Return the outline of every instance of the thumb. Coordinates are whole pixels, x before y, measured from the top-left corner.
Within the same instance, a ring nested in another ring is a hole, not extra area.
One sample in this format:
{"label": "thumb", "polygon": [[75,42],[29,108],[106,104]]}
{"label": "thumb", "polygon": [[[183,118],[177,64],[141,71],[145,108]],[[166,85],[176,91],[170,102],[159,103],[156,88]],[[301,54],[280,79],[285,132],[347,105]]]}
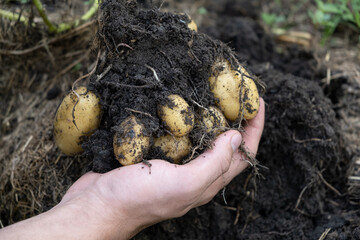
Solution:
{"label": "thumb", "polygon": [[184,164],[185,170],[191,171],[196,177],[196,182],[201,185],[210,185],[226,172],[229,170],[232,160],[234,152],[236,152],[242,141],[242,136],[238,131],[234,130],[230,130],[222,134],[217,138],[212,147],[195,159],[185,165]]}

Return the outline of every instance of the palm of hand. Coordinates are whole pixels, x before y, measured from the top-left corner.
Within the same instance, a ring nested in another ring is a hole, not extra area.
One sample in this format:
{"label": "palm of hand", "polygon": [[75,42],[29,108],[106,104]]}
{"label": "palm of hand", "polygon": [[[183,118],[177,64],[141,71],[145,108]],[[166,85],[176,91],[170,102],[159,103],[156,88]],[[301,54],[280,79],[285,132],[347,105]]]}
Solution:
{"label": "palm of hand", "polygon": [[111,225],[116,223],[114,227],[124,224],[136,226],[132,231],[131,235],[145,227],[160,221],[171,218],[182,216],[192,208],[202,205],[208,202],[237,175],[248,166],[243,156],[237,149],[243,140],[246,148],[252,153],[256,154],[264,123],[264,103],[261,99],[260,109],[257,117],[249,121],[242,136],[239,132],[232,130],[220,135],[215,142],[213,148],[207,151],[186,165],[175,165],[162,160],[151,160],[151,175],[147,166],[143,164],[137,164],[116,169],[105,174],[87,173],[76,182],[68,191],[59,205],[88,202],[90,207],[89,211]]}

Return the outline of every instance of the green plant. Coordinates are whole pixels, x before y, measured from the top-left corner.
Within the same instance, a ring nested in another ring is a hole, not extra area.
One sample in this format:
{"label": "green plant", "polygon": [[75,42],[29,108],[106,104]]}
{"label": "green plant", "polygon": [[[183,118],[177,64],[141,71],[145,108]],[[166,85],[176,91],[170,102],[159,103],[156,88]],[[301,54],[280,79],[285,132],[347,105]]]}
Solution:
{"label": "green plant", "polygon": [[[60,33],[75,27],[79,26],[81,23],[86,21],[90,19],[97,11],[99,7],[99,4],[100,0],[90,0],[93,4],[89,10],[83,15],[78,19],[72,22],[68,23],[62,23],[58,25],[54,25],[48,18],[45,10],[40,0],[32,0],[32,1],[43,21],[48,28],[50,33]],[[0,9],[0,18],[2,17],[10,19],[10,20],[23,22],[24,24],[28,24],[29,20],[27,17],[11,12],[4,10]],[[26,3],[30,1],[31,0],[20,0],[20,3]]]}
{"label": "green plant", "polygon": [[263,12],[265,13],[261,13],[261,17],[263,21],[264,22],[272,28],[273,27],[277,24],[282,23],[286,20],[284,16],[275,14],[273,13],[267,13]]}
{"label": "green plant", "polygon": [[350,26],[360,32],[360,0],[335,0],[331,1],[327,0],[325,3],[325,0],[315,0],[317,7],[316,11],[314,12],[309,11],[309,15],[312,20],[313,24],[322,27],[324,30],[324,34],[322,39],[322,43],[325,43],[328,39],[335,31],[339,24],[346,24]]}
{"label": "green plant", "polygon": [[6,0],[3,2],[7,3],[11,3],[12,2],[16,3],[25,4],[29,3],[31,0]]}

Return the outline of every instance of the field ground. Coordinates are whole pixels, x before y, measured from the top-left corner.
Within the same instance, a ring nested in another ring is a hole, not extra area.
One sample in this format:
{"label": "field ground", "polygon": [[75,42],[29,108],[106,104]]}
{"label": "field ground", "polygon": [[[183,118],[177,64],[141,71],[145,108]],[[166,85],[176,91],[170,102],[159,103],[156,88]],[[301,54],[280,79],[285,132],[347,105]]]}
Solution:
{"label": "field ground", "polygon": [[[266,84],[266,90],[262,94],[266,102],[266,126],[257,157],[264,168],[260,168],[261,177],[254,178],[251,168],[239,176],[225,189],[226,205],[220,193],[211,203],[188,212],[186,216],[158,224],[143,231],[136,239],[360,239],[360,75],[359,32],[342,24],[325,44],[321,46],[321,31],[313,25],[308,16],[308,11],[316,11],[316,6],[310,1],[280,1],[210,0],[184,1],[168,0],[161,5],[162,1],[139,1],[143,7],[161,6],[164,11],[187,12],[199,26],[199,31],[227,43],[246,64],[248,68]],[[56,109],[75,79],[91,71],[95,64],[97,52],[93,47],[98,24],[96,20],[92,20],[74,29],[60,35],[48,35],[43,27],[25,27],[20,23],[1,20],[0,29],[0,197],[0,227],[16,222],[47,210],[59,202],[66,190],[74,181],[91,168],[91,161],[83,157],[67,157],[61,154],[53,143],[52,126]],[[82,14],[89,6],[79,0],[67,1],[46,1],[50,18],[55,22],[71,19]],[[0,8],[29,10],[31,5],[9,4],[1,3]],[[265,12],[274,14],[275,19],[272,25],[261,20]],[[36,16],[34,22],[42,22]]]}

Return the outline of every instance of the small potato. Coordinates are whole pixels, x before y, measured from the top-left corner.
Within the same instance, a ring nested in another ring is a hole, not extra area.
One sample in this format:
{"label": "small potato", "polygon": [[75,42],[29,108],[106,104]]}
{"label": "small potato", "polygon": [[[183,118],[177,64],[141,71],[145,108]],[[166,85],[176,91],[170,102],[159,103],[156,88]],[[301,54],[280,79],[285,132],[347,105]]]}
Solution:
{"label": "small potato", "polygon": [[192,19],[188,14],[184,13],[180,13],[180,15],[185,16],[187,16],[189,18],[190,22],[191,23],[188,23],[187,27],[191,30],[195,31],[196,33],[198,30],[198,29],[197,25],[193,19],[192,21]]}
{"label": "small potato", "polygon": [[126,119],[120,124],[120,128],[118,132],[114,136],[113,143],[114,153],[117,160],[123,165],[129,165],[141,162],[144,156],[147,152],[149,148],[150,144],[150,137],[146,135],[144,126],[136,117],[132,115]]}
{"label": "small potato", "polygon": [[173,162],[177,164],[181,164],[181,160],[185,157],[190,153],[192,147],[191,142],[188,136],[176,137],[172,136],[168,134],[169,135],[162,136],[154,140],[154,147],[159,147],[166,157],[170,158]]}
{"label": "small potato", "polygon": [[61,151],[67,155],[75,155],[83,152],[81,145],[83,136],[90,136],[99,127],[101,120],[101,107],[99,103],[99,98],[85,87],[80,87],[75,90],[79,96],[79,99],[74,92],[69,93],[64,99],[60,105],[57,111],[54,122],[54,134],[55,142]]}
{"label": "small potato", "polygon": [[228,125],[228,124],[225,117],[221,111],[218,108],[211,106],[207,109],[202,109],[200,115],[201,113],[200,127],[206,130],[207,133],[213,132],[216,136],[221,134],[225,130]]}
{"label": "small potato", "polygon": [[197,23],[196,25],[195,21],[190,18],[191,22],[187,25],[189,29],[194,31],[197,32],[198,30]]}
{"label": "small potato", "polygon": [[255,117],[259,108],[259,95],[254,81],[248,77],[249,75],[245,69],[241,65],[236,72],[232,69],[230,63],[227,61],[218,61],[213,67],[213,76],[209,77],[210,88],[217,102],[217,104],[224,114],[227,119],[231,121],[234,121],[242,116],[246,119],[249,120]]}
{"label": "small potato", "polygon": [[167,97],[165,103],[159,104],[158,109],[158,113],[159,117],[163,120],[168,128],[175,136],[179,137],[187,135],[194,127],[194,114],[191,108],[183,98],[178,95],[172,94]]}

